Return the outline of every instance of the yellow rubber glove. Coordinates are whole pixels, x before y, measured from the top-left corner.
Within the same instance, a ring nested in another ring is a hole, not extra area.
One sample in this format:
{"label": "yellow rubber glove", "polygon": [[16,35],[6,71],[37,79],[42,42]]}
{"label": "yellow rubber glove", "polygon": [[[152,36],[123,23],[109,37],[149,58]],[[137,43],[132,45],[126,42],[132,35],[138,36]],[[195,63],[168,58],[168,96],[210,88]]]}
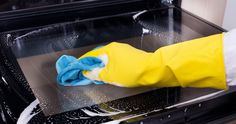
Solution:
{"label": "yellow rubber glove", "polygon": [[85,77],[94,80],[103,81],[107,83],[124,87],[152,86],[161,87],[173,87],[177,86],[186,87],[192,87],[207,88],[205,87],[220,89],[227,89],[226,78],[224,66],[223,53],[223,34],[216,35],[188,41],[164,47],[159,49],[153,53],[149,53],[135,48],[127,44],[113,42],[101,48],[96,49],[89,52],[84,55],[80,58],[91,56],[100,58],[106,64],[104,68],[96,69],[92,71],[88,71],[83,73]]}

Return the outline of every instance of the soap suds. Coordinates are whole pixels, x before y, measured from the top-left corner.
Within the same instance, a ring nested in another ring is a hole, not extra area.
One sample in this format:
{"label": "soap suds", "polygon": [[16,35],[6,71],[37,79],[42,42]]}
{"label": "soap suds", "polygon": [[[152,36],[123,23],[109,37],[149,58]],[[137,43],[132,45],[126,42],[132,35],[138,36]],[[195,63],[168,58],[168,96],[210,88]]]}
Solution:
{"label": "soap suds", "polygon": [[32,118],[36,115],[42,111],[43,110],[38,111],[34,111],[37,107],[39,105],[39,101],[37,98],[36,100],[32,102],[29,106],[25,108],[23,112],[21,113],[19,118],[17,122],[17,124],[27,124],[31,119]]}
{"label": "soap suds", "polygon": [[156,109],[158,110],[154,110],[150,112],[140,114],[136,115],[133,115],[127,116],[123,118],[116,120],[111,121],[103,123],[104,124],[119,124],[123,121],[138,117],[142,116],[155,112],[161,111],[163,109]]}
{"label": "soap suds", "polygon": [[125,111],[109,112],[107,111],[104,113],[100,112],[96,113],[88,110],[86,109],[81,109],[83,112],[92,117],[97,116],[111,116],[123,113],[125,113]]}

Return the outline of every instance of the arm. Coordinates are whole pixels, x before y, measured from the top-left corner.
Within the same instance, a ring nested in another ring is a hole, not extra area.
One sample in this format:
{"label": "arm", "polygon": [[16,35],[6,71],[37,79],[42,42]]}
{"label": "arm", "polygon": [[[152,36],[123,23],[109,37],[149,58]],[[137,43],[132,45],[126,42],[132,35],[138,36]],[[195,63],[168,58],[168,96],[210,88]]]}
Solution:
{"label": "arm", "polygon": [[164,47],[159,49],[153,53],[148,53],[134,48],[126,44],[112,43],[104,47],[99,50],[95,50],[85,54],[82,58],[86,56],[107,56],[108,61],[105,67],[96,72],[91,73],[91,70],[83,74],[90,79],[103,81],[107,83],[125,87],[149,86],[164,87],[182,86],[183,87],[208,87],[220,89],[227,89],[223,56],[223,34],[219,34],[211,36],[193,40],[172,45]]}
{"label": "arm", "polygon": [[93,57],[102,61],[103,66],[83,71],[83,76],[90,80],[101,81],[111,84],[124,87],[154,86],[157,87],[172,87],[176,86],[187,87],[194,87],[203,88],[207,87],[221,89],[227,89],[227,84],[233,85],[232,82],[236,70],[235,68],[235,64],[233,64],[236,60],[232,61],[230,55],[232,56],[236,54],[232,52],[236,45],[236,43],[232,43],[229,39],[235,39],[231,38],[236,31],[231,31],[233,32],[224,33],[198,39],[188,41],[160,48],[153,53],[148,53],[126,44],[113,42],[101,48],[89,52],[78,59],[80,60],[89,57]]}

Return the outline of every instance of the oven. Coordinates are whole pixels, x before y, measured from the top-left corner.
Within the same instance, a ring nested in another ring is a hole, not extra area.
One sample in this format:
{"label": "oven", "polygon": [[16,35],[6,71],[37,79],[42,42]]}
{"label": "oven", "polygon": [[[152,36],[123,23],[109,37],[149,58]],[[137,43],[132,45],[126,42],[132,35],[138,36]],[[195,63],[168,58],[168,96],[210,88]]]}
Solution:
{"label": "oven", "polygon": [[72,55],[78,57],[98,46],[105,45],[113,41],[121,42],[149,52],[153,52],[160,47],[192,39],[219,33],[224,32],[225,30],[186,11],[181,8],[181,0],[85,0],[27,0],[23,1],[17,0],[5,0],[0,2],[0,64],[0,100],[1,123],[64,123],[131,123],[212,123],[227,122],[233,120],[236,109],[234,100],[232,100],[235,95],[235,88],[231,87],[228,91],[221,91],[213,89],[181,88],[177,87],[171,88],[142,87],[136,88],[124,88],[108,85],[95,85],[71,87],[60,86],[56,82],[56,77],[55,62],[62,54]]}

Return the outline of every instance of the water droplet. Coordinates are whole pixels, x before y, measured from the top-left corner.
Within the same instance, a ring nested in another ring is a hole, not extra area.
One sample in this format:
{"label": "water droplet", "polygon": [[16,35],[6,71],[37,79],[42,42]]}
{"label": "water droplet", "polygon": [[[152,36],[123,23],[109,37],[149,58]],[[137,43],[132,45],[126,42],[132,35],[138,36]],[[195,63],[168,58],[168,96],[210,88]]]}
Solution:
{"label": "water droplet", "polygon": [[186,113],[188,109],[189,108],[185,108],[184,111]]}
{"label": "water droplet", "polygon": [[198,103],[198,107],[201,107],[203,105],[199,104]]}

